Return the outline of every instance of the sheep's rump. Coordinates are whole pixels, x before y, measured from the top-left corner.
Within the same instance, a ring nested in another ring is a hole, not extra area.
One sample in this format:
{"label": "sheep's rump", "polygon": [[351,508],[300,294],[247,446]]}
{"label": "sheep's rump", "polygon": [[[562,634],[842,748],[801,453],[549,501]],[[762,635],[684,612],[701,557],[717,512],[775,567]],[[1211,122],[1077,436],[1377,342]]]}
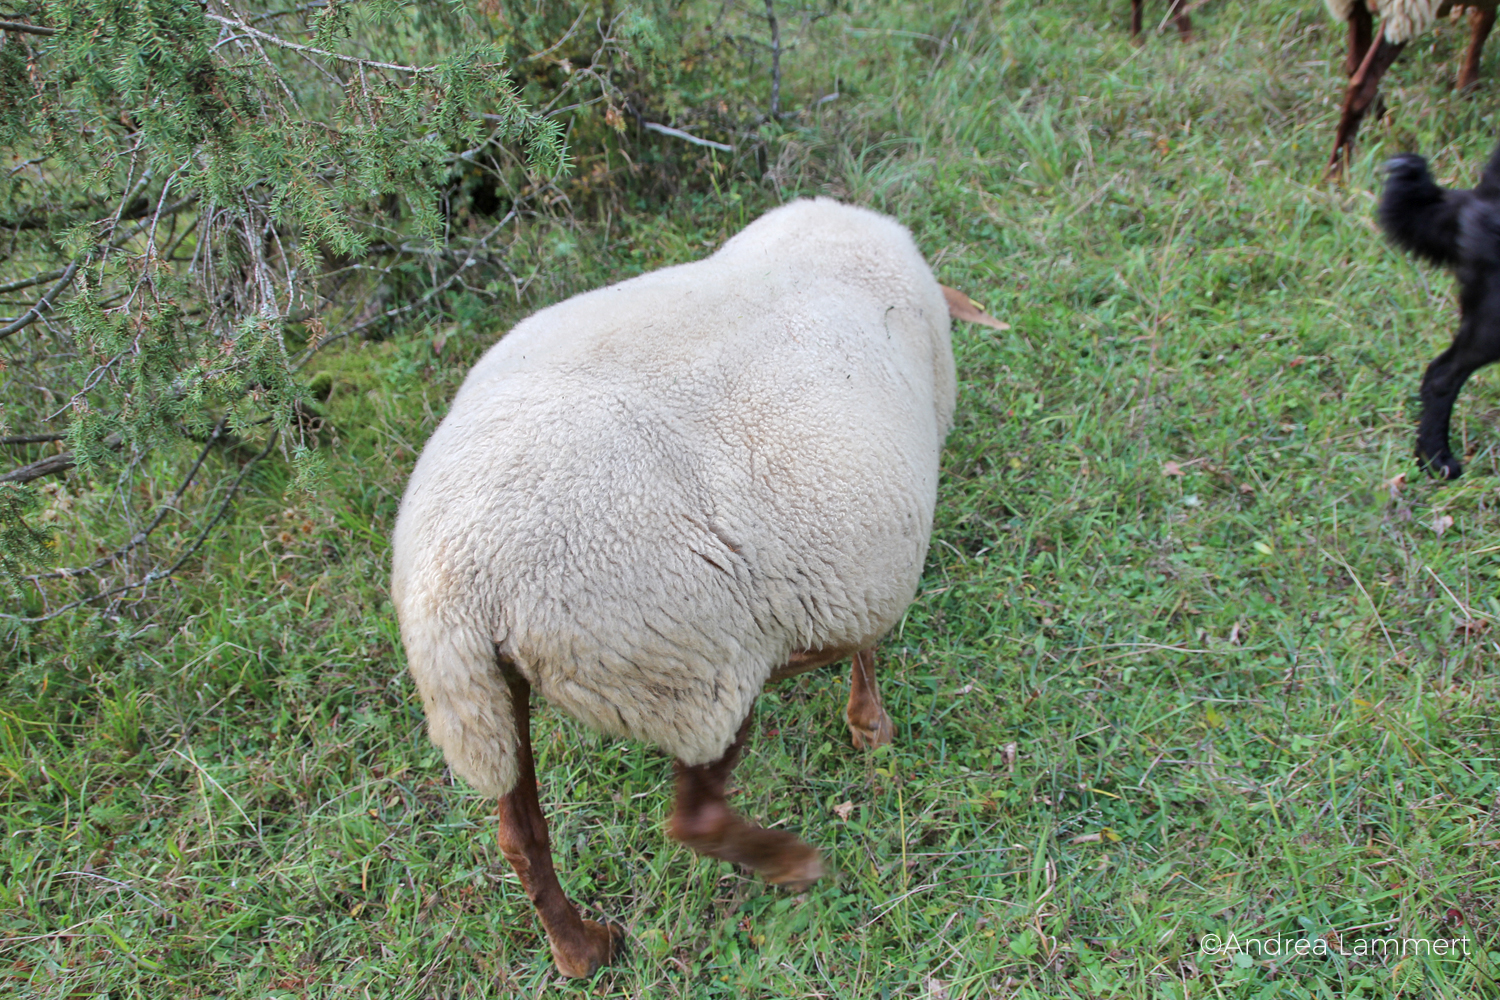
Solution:
{"label": "sheep's rump", "polygon": [[[461,775],[497,795],[510,787],[508,762],[464,763],[486,739],[511,742],[494,655],[507,657],[548,701],[596,728],[653,742],[690,764],[720,756],[772,670],[796,650],[870,645],[896,622],[915,593],[934,510],[940,445],[951,420],[955,380],[942,293],[904,227],[873,213],[820,200],[793,203],[758,220],[706,260],[659,271],[562,302],[521,322],[476,364],[411,476],[395,532],[393,589],[408,654],[436,739]],[[473,777],[493,764],[501,777]],[[493,644],[484,668],[476,651]]]}

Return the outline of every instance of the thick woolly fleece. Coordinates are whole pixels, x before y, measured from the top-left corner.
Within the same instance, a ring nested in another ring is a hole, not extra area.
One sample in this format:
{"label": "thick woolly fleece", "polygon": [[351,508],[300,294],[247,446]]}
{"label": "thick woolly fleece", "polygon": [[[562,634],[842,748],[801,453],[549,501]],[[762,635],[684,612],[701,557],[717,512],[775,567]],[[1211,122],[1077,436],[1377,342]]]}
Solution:
{"label": "thick woolly fleece", "polygon": [[393,539],[393,594],[404,643],[433,737],[456,772],[484,794],[504,795],[517,780],[510,692],[497,662],[503,656],[552,704],[598,730],[652,742],[690,765],[720,758],[771,672],[796,651],[869,647],[898,621],[915,593],[929,542],[941,451],[956,397],[945,297],[907,231],[893,219],[819,198],[795,202],[764,215],[705,260],[665,269],[570,299],[523,320],[479,360],[422,453],[403,499]]}
{"label": "thick woolly fleece", "polygon": [[[1378,14],[1384,27],[1384,37],[1392,44],[1403,43],[1428,30],[1439,17],[1447,16],[1455,6],[1476,6],[1490,9],[1494,8],[1494,0],[1475,0],[1467,3],[1457,0],[1374,0],[1366,5],[1373,14]],[[1342,22],[1348,22],[1355,3],[1365,3],[1365,0],[1324,0],[1327,9],[1332,17]]]}

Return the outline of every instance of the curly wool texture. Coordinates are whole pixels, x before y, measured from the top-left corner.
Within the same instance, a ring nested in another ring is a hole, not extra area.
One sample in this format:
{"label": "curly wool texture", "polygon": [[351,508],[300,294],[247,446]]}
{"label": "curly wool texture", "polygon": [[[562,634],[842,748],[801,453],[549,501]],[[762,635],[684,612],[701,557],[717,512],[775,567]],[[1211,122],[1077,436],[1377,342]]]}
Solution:
{"label": "curly wool texture", "polygon": [[415,466],[393,538],[393,594],[409,663],[435,740],[456,772],[487,795],[504,795],[516,782],[512,705],[496,656],[508,659],[544,698],[582,722],[609,733],[650,741],[691,766],[720,758],[771,672],[797,650],[868,648],[897,622],[915,593],[931,533],[941,444],[951,423],[956,391],[948,313],[940,288],[904,227],[876,213],[822,199],[795,202],[762,216],[706,260],[661,270],[551,306],[520,323],[477,363]]}
{"label": "curly wool texture", "polygon": [[[1455,5],[1454,0],[1375,0],[1367,5],[1373,14],[1377,14],[1381,19],[1386,40],[1394,44],[1406,42],[1429,29],[1439,17],[1447,16]],[[1325,0],[1325,5],[1332,17],[1342,22],[1348,20],[1356,3],[1362,3],[1366,0]],[[1461,3],[1457,6],[1469,6]]]}

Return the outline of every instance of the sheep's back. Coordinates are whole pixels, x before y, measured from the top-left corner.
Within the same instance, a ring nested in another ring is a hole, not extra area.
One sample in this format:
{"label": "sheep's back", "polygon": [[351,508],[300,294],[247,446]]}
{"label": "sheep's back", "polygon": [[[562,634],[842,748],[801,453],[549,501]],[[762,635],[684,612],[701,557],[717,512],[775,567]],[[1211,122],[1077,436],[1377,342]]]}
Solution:
{"label": "sheep's back", "polygon": [[548,700],[597,728],[654,741],[691,763],[720,754],[770,672],[796,650],[868,645],[895,623],[915,592],[931,528],[939,449],[953,401],[947,318],[940,291],[919,256],[872,284],[869,266],[853,279],[830,273],[828,252],[789,267],[784,246],[765,261],[733,242],[716,256],[577,297],[525,320],[477,364],[414,471],[398,528],[397,575],[423,583],[401,587],[463,619],[481,621]]}

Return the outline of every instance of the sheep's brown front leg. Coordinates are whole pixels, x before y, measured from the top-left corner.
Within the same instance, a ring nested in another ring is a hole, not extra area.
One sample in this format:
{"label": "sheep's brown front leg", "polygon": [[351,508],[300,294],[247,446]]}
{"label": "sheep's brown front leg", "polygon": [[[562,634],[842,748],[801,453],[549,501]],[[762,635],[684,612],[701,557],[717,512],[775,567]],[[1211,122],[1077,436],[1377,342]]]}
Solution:
{"label": "sheep's brown front leg", "polygon": [[893,723],[884,709],[875,675],[875,652],[873,648],[856,653],[851,660],[851,681],[849,698],[845,713],[854,746],[859,749],[870,749],[891,743],[893,738]]}
{"label": "sheep's brown front leg", "polygon": [[1368,49],[1359,68],[1350,80],[1337,131],[1334,150],[1328,165],[1329,175],[1341,174],[1344,161],[1350,150],[1362,119],[1375,101],[1380,80],[1394,62],[1406,43],[1389,43],[1382,33]]}
{"label": "sheep's brown front leg", "polygon": [[622,930],[582,918],[559,884],[552,862],[547,824],[540,807],[529,732],[529,684],[512,670],[508,676],[518,742],[518,780],[514,789],[499,800],[499,843],[502,851],[518,875],[544,926],[556,967],[565,976],[577,978],[590,977],[615,955]]}
{"label": "sheep's brown front leg", "polygon": [[743,749],[751,727],[752,712],[742,724],[733,743],[719,760],[704,765],[690,766],[676,761],[676,803],[668,828],[668,835],[701,854],[749,867],[770,882],[798,892],[824,875],[819,853],[789,832],[762,828],[747,822],[728,806],[726,796],[728,779]]}
{"label": "sheep's brown front leg", "polygon": [[1471,31],[1470,41],[1455,89],[1462,91],[1470,89],[1477,83],[1483,49],[1496,21],[1497,13],[1495,9],[1486,10],[1478,7],[1470,7],[1469,20]]}

